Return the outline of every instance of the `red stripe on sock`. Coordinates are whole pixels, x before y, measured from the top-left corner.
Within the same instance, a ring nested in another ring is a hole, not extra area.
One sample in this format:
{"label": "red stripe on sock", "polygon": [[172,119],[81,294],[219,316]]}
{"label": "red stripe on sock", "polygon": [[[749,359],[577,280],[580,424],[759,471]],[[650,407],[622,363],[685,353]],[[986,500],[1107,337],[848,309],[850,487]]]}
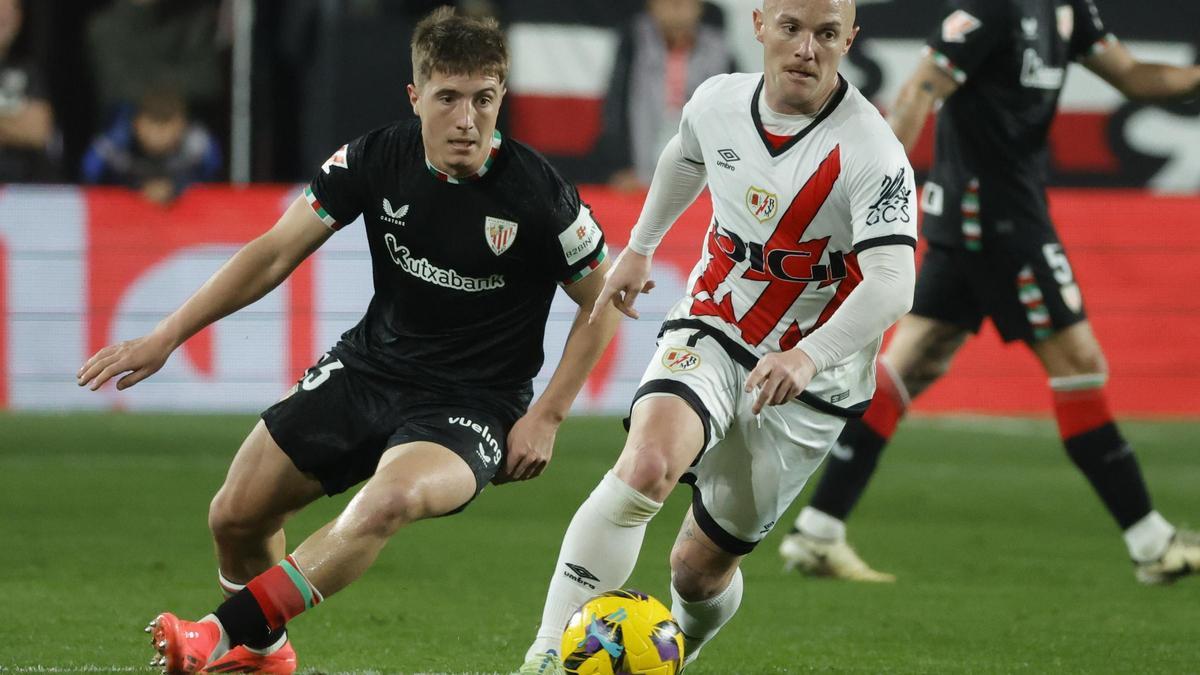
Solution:
{"label": "red stripe on sock", "polygon": [[304,598],[287,573],[280,566],[276,565],[249,582],[246,587],[254,597],[263,613],[271,630],[277,630],[285,626],[287,622],[305,610]]}
{"label": "red stripe on sock", "polygon": [[882,438],[889,439],[894,433],[898,424],[906,409],[904,400],[890,374],[888,369],[880,365],[876,370],[876,391],[867,410],[862,418],[863,423]]}
{"label": "red stripe on sock", "polygon": [[1061,436],[1064,440],[1093,430],[1113,422],[1113,417],[1109,407],[1106,395],[1102,388],[1095,388],[1072,391],[1053,391],[1054,410]]}

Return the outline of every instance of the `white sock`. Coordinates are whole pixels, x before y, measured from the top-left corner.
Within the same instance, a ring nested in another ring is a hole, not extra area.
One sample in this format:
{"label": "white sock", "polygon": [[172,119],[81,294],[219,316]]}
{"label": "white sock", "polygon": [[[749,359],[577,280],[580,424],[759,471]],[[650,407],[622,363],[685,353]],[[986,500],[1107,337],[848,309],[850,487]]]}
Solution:
{"label": "white sock", "polygon": [[228,599],[245,588],[245,584],[239,584],[228,579],[219,568],[218,571],[218,582],[225,599]]}
{"label": "white sock", "polygon": [[795,525],[801,532],[812,537],[837,542],[844,541],[846,537],[846,526],[843,521],[816,509],[810,506],[805,506],[795,521]]}
{"label": "white sock", "polygon": [[679,624],[685,639],[685,665],[692,663],[703,645],[713,638],[717,633],[733,616],[739,607],[743,594],[743,577],[740,568],[735,573],[729,586],[719,594],[707,600],[692,602],[685,600],[680,596],[673,583],[671,584],[672,606],[672,614]]}
{"label": "white sock", "polygon": [[663,505],[636,491],[610,471],[576,512],[565,534],[549,587],[541,623],[536,640],[527,652],[526,659],[549,650],[559,651],[564,629],[572,614],[588,599],[602,592],[619,588],[627,581],[634,568],[648,523]]}
{"label": "white sock", "polygon": [[1149,562],[1157,560],[1165,553],[1175,532],[1175,528],[1156,511],[1152,511],[1125,531],[1123,536],[1131,558],[1137,562]]}

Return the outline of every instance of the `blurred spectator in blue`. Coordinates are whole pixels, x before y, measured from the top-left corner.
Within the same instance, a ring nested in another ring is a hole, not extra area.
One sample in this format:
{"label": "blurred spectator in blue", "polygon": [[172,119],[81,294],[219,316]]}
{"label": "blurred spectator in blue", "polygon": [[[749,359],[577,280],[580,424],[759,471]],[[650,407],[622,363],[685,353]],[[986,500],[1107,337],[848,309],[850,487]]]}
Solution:
{"label": "blurred spectator in blue", "polygon": [[12,50],[21,28],[23,16],[20,0],[0,0],[0,183],[40,181],[52,180],[55,176],[52,152],[56,137],[52,110],[48,100],[47,86],[37,68],[26,59],[14,57]]}
{"label": "blurred spectator in blue", "polygon": [[94,140],[83,161],[82,176],[84,182],[90,184],[122,185],[140,191],[147,200],[164,205],[172,201],[191,183],[216,180],[221,174],[222,158],[218,145],[202,125],[189,121],[185,100],[177,93],[166,89],[151,91],[143,96],[135,112],[121,117],[108,131]]}
{"label": "blurred spectator in blue", "polygon": [[87,30],[88,49],[95,72],[102,119],[111,121],[152,89],[168,86],[178,91],[202,119],[208,119],[220,102],[225,87],[220,49],[217,43],[218,0],[115,0],[112,5],[94,15],[89,22]]}
{"label": "blurred spectator in blue", "polygon": [[597,147],[602,159],[610,168],[609,186],[622,191],[640,190],[649,184],[661,150],[678,129],[683,106],[698,86],[711,76],[734,71],[735,67],[725,35],[723,16],[718,7],[700,0],[648,0],[645,11],[636,15],[623,31],[603,112],[603,127]]}

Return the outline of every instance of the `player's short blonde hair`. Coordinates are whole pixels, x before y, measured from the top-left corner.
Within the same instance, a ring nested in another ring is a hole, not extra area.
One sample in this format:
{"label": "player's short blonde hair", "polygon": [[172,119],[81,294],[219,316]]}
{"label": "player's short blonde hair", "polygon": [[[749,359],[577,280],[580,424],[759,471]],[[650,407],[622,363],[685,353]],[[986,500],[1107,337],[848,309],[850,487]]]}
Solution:
{"label": "player's short blonde hair", "polygon": [[458,14],[453,7],[443,6],[433,11],[418,23],[414,32],[411,45],[414,83],[419,87],[436,72],[448,75],[469,75],[480,74],[496,77],[502,84],[506,80],[509,64],[509,53],[503,34],[495,18],[480,18]]}

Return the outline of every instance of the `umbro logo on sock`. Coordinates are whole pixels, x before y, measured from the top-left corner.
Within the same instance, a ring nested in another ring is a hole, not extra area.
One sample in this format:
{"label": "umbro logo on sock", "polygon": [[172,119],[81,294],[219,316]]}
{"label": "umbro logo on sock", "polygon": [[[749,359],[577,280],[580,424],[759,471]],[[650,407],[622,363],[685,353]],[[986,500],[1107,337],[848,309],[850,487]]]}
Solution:
{"label": "umbro logo on sock", "polygon": [[600,581],[597,577],[584,567],[570,563],[563,563],[570,571],[564,571],[564,575],[570,579],[595,591],[596,586],[589,582],[596,581]]}

